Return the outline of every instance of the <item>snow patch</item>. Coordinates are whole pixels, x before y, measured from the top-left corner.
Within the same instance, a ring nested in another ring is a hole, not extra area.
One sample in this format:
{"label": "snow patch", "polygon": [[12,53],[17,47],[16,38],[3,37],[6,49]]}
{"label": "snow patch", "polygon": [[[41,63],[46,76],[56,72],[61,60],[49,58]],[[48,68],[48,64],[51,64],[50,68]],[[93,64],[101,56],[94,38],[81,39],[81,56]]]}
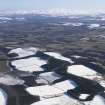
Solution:
{"label": "snow patch", "polygon": [[14,19],[21,21],[25,20],[25,18],[23,17],[18,18],[18,17]]}
{"label": "snow patch", "polygon": [[0,91],[0,105],[7,105],[7,95],[1,88]]}
{"label": "snow patch", "polygon": [[98,82],[101,86],[105,87],[105,83],[104,79],[100,73],[98,73],[92,69],[89,68],[83,65],[71,65],[73,66],[69,66],[67,70],[68,73],[78,76],[88,79]]}
{"label": "snow patch", "polygon": [[84,24],[82,23],[71,23],[68,22],[61,24],[65,26],[71,26],[69,25],[77,27],[79,26],[82,26]]}
{"label": "snow patch", "polygon": [[0,17],[0,20],[5,20],[3,21],[8,20],[12,20],[12,18],[6,17]]}
{"label": "snow patch", "polygon": [[[5,75],[1,77],[0,78],[0,82],[1,84],[10,85],[18,85],[16,84],[20,85],[24,84],[24,80],[22,80],[17,77],[13,77],[9,75]],[[1,104],[0,103],[0,105],[1,105]]]}
{"label": "snow patch", "polygon": [[22,57],[30,56],[33,55],[37,53],[38,49],[33,47],[29,47],[31,48],[17,48],[10,51],[9,54],[14,53],[19,55],[17,56],[21,58]]}
{"label": "snow patch", "polygon": [[64,95],[62,96],[53,98],[47,99],[37,102],[36,102],[30,105],[81,105],[78,101],[71,98],[66,95]]}
{"label": "snow patch", "polygon": [[77,58],[75,59],[82,58],[82,56],[76,55],[72,55],[72,57]]}
{"label": "snow patch", "polygon": [[90,95],[88,94],[80,94],[79,98],[82,99],[88,99],[86,98]]}
{"label": "snow patch", "polygon": [[47,63],[47,61],[43,60],[39,59],[41,58],[36,57],[31,57],[31,58],[16,60],[12,61],[11,64],[11,65],[17,67],[15,68],[21,71],[25,71],[28,72],[26,71],[31,72],[38,71],[42,71],[44,70],[40,67],[43,65]]}
{"label": "snow patch", "polygon": [[91,24],[88,26],[91,30],[92,28],[96,28],[100,27],[100,24]]}
{"label": "snow patch", "polygon": [[94,76],[98,75],[96,74],[98,73],[93,70],[83,65],[71,65],[73,66],[69,66],[67,70],[68,73],[78,76],[83,77],[88,79],[92,79],[93,81],[94,77]]}
{"label": "snow patch", "polygon": [[[37,80],[37,82],[41,82],[42,81],[42,79],[48,81],[48,83],[53,83],[55,80],[60,79],[62,77],[59,74],[56,74],[55,72],[47,72],[47,73],[42,73],[39,75],[39,80]],[[43,78],[41,79],[41,78]],[[45,83],[46,83],[46,82]]]}
{"label": "snow patch", "polygon": [[84,37],[79,40],[85,41],[89,41],[91,39],[87,37]]}
{"label": "snow patch", "polygon": [[103,22],[105,19],[103,16],[101,19]]}
{"label": "snow patch", "polygon": [[98,95],[96,95],[93,99],[93,100],[88,102],[84,102],[85,104],[86,105],[105,105],[105,100],[102,96]]}
{"label": "snow patch", "polygon": [[58,59],[70,62],[70,63],[74,63],[72,60],[66,57],[65,57],[58,53],[54,52],[44,52],[44,53],[57,59]]}
{"label": "snow patch", "polygon": [[29,87],[25,90],[28,92],[32,95],[37,95],[41,97],[42,98],[49,98],[63,95],[66,91],[67,93],[67,90],[73,89],[77,86],[76,85],[73,81],[69,80],[65,80],[65,81],[58,83],[57,83],[53,85],[46,85],[33,87]]}
{"label": "snow patch", "polygon": [[67,90],[73,89],[77,87],[76,83],[75,83],[71,80],[66,80],[61,82],[60,82],[53,85],[52,86],[61,90],[65,92],[67,92]]}
{"label": "snow patch", "polygon": [[63,91],[56,88],[52,86],[46,85],[42,86],[40,86],[30,87],[26,88],[26,91],[30,93],[32,95],[37,95],[41,97],[42,98],[49,98],[63,95],[64,92]]}

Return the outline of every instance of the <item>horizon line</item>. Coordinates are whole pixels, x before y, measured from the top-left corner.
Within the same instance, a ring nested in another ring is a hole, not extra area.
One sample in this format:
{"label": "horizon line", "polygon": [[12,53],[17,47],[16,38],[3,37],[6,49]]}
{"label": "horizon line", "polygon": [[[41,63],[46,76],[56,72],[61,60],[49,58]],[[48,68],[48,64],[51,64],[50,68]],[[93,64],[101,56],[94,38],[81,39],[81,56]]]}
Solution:
{"label": "horizon line", "polygon": [[51,15],[92,15],[105,14],[105,11],[99,11],[91,12],[87,11],[89,12],[76,10],[72,11],[68,9],[51,9],[49,10],[8,10],[10,11],[4,10],[0,10],[0,14],[44,14],[48,15],[46,14]]}

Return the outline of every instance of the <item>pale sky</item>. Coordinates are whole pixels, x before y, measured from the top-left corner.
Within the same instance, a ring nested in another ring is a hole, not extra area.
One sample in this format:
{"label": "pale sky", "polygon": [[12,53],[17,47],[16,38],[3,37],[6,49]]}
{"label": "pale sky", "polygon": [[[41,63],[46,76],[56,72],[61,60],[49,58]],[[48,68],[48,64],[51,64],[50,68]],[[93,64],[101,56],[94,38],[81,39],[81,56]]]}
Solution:
{"label": "pale sky", "polygon": [[105,12],[105,0],[0,0],[0,11],[24,11],[39,10],[53,10],[51,9],[56,10],[69,10],[73,12],[75,11],[79,12],[78,11],[82,12],[80,11],[87,12]]}

